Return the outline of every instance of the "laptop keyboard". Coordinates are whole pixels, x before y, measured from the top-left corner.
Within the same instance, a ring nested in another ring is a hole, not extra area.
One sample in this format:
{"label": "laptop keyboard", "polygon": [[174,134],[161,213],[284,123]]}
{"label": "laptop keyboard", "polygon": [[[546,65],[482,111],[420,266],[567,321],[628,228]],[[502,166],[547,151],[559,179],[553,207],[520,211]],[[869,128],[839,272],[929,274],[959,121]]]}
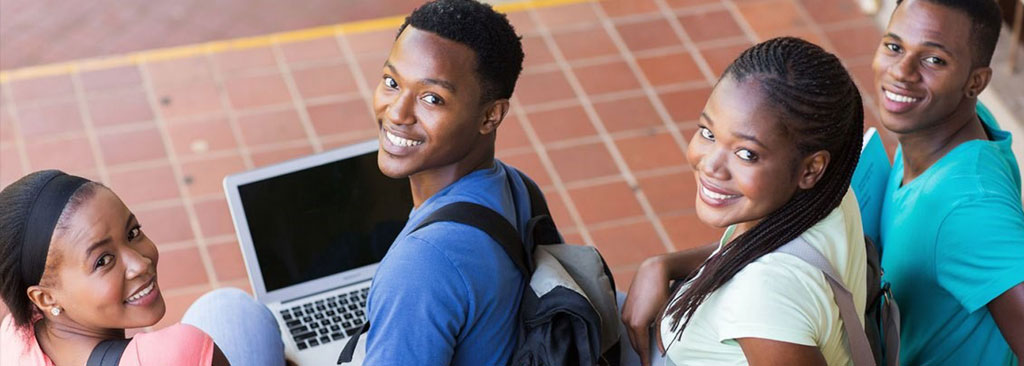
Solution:
{"label": "laptop keyboard", "polygon": [[365,313],[367,295],[369,288],[364,288],[350,292],[313,301],[281,310],[280,314],[289,330],[299,350],[303,350],[343,339],[357,334],[367,319]]}

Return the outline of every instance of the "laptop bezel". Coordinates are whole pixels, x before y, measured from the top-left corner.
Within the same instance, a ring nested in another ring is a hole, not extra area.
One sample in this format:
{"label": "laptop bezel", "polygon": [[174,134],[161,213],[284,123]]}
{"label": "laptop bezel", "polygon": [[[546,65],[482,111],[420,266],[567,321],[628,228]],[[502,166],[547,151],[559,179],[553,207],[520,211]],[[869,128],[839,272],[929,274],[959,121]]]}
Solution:
{"label": "laptop bezel", "polygon": [[223,181],[223,186],[238,239],[248,277],[254,294],[257,300],[263,303],[286,302],[368,280],[372,277],[379,263],[372,264],[274,290],[267,291],[242,203],[238,188],[247,184],[358,156],[379,150],[378,140],[372,140],[343,147],[227,176]]}

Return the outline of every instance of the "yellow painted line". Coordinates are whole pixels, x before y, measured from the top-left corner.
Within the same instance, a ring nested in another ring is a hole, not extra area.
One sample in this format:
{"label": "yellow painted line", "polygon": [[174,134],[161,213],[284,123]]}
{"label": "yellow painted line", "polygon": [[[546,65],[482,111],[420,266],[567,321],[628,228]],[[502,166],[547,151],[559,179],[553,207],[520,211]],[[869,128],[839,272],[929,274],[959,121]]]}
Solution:
{"label": "yellow painted line", "polygon": [[[304,29],[258,36],[208,42],[183,46],[149,50],[119,55],[76,60],[66,62],[20,68],[7,71],[0,70],[0,84],[13,81],[135,65],[142,63],[170,60],[228,51],[270,46],[274,44],[283,44],[348,34],[355,34],[396,28],[401,25],[406,16],[402,15]],[[528,0],[501,4],[493,6],[498,12],[508,13],[587,2],[592,2],[597,0]]]}

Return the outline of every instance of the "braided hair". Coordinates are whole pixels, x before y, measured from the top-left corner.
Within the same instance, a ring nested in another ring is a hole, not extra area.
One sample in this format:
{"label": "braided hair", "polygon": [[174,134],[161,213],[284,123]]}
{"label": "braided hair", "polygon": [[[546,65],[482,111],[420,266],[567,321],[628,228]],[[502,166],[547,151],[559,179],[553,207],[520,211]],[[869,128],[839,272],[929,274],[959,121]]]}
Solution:
{"label": "braided hair", "polygon": [[741,82],[752,79],[756,81],[768,103],[775,106],[781,126],[792,138],[801,157],[823,150],[830,152],[831,160],[817,185],[810,189],[797,191],[791,199],[752,228],[737,237],[717,254],[707,259],[694,273],[704,271],[687,286],[680,287],[666,306],[661,317],[671,316],[671,328],[678,340],[693,314],[707,297],[731,279],[748,264],[786,244],[824,218],[839,205],[847,190],[858,159],[862,142],[863,118],[862,101],[858,90],[838,58],[812,43],[794,37],[783,37],[769,40],[747,49],[728,67],[723,76]]}

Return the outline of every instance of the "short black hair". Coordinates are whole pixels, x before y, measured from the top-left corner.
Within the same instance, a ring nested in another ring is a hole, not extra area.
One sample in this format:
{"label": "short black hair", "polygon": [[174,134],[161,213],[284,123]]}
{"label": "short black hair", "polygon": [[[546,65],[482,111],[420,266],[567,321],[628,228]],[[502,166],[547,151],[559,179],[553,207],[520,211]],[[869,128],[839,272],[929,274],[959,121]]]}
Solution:
{"label": "short black hair", "polygon": [[[21,248],[25,235],[26,221],[35,198],[47,183],[55,176],[65,174],[57,170],[44,170],[31,173],[9,185],[0,192],[0,296],[10,312],[16,326],[23,327],[30,324],[34,311],[34,305],[27,296],[27,290],[31,285],[21,272]],[[83,202],[93,195],[97,187],[103,186],[96,182],[89,182],[79,187],[66,204],[57,225],[59,226],[71,216]]]}
{"label": "short black hair", "polygon": [[[922,0],[958,11],[968,17],[971,23],[970,44],[974,45],[973,50],[973,61],[976,66],[989,66],[998,40],[1002,24],[1002,16],[1000,8],[994,0]],[[897,9],[904,0],[897,0]]]}
{"label": "short black hair", "polygon": [[420,30],[432,33],[467,46],[476,53],[476,72],[481,82],[483,102],[510,98],[521,70],[524,57],[520,38],[517,34],[505,15],[497,12],[488,4],[481,3],[475,0],[433,0],[414,10],[405,20],[398,32],[398,37],[406,27],[410,25]]}

